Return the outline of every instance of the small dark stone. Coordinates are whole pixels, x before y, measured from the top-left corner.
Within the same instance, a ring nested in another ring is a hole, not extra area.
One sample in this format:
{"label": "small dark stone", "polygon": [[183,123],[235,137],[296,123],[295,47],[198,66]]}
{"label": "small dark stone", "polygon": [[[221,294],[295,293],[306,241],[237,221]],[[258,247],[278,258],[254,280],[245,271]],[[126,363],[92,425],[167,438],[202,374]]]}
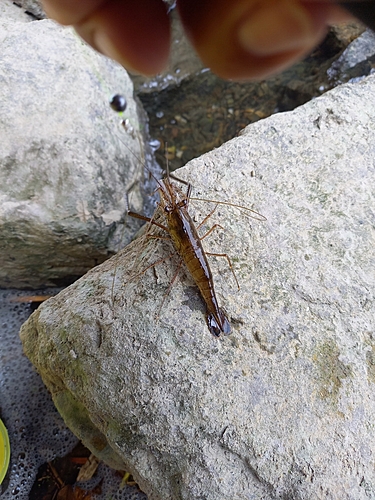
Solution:
{"label": "small dark stone", "polygon": [[117,94],[112,97],[110,101],[110,105],[113,110],[118,112],[122,112],[126,109],[127,105],[127,101],[126,101],[125,97],[119,94]]}

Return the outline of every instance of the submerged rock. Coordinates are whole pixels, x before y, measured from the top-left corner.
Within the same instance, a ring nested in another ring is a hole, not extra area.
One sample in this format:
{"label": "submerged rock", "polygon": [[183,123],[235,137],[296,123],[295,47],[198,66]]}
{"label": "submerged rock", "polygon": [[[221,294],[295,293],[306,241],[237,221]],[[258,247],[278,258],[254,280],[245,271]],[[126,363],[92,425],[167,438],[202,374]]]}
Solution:
{"label": "submerged rock", "polygon": [[[196,196],[246,205],[268,217],[266,222],[255,221],[233,208],[220,205],[205,225],[221,224],[226,231],[218,229],[203,241],[208,252],[229,254],[242,289],[238,292],[225,259],[214,259],[213,270],[218,298],[232,324],[232,334],[218,339],[209,334],[205,317],[205,307],[191,278],[181,271],[168,296],[164,298],[179,263],[174,258],[144,269],[171,254],[168,241],[142,237],[39,308],[20,331],[24,348],[50,390],[57,407],[73,431],[99,456],[133,473],[141,488],[154,500],[300,499],[304,498],[363,499],[374,496],[375,346],[375,255],[374,236],[375,214],[375,77],[359,83],[344,85],[292,112],[276,115],[248,127],[242,136],[189,163],[178,175],[194,183]],[[199,201],[194,215],[198,224],[211,209]]]}

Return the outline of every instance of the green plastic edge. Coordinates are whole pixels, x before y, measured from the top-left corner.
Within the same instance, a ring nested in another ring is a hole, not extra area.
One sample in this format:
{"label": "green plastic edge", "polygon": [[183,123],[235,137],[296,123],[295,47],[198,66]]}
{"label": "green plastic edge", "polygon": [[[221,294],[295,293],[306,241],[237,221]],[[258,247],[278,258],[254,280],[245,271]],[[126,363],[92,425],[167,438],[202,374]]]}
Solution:
{"label": "green plastic edge", "polygon": [[[4,452],[4,456],[2,461],[0,463],[0,485],[1,485],[7,472],[10,460],[10,444],[7,429],[0,418],[0,450]],[[2,454],[0,452],[0,457]]]}

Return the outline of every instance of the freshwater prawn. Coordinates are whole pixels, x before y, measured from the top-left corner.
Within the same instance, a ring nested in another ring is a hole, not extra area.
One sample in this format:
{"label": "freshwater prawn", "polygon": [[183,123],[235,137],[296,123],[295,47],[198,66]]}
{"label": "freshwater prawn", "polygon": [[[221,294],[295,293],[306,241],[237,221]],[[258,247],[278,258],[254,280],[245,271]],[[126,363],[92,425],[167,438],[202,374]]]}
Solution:
{"label": "freshwater prawn", "polygon": [[[239,290],[239,284],[231,262],[227,254],[209,253],[205,252],[201,241],[218,227],[223,229],[219,224],[215,224],[204,236],[200,237],[197,230],[202,226],[215,211],[219,204],[232,206],[246,211],[249,216],[258,220],[267,220],[264,216],[249,208],[227,202],[211,200],[200,200],[215,203],[215,206],[197,227],[188,210],[191,197],[192,185],[169,174],[167,167],[167,176],[161,180],[155,179],[160,197],[157,207],[152,218],[129,210],[129,203],[127,198],[127,215],[146,221],[162,229],[170,236],[164,239],[170,239],[176,251],[181,258],[181,263],[170,285],[170,289],[183,262],[195,282],[206,305],[207,313],[207,324],[210,332],[217,338],[222,334],[227,335],[231,333],[231,325],[224,311],[219,306],[215,291],[213,278],[207,257],[209,255],[226,258]],[[180,182],[187,185],[186,193],[171,181],[171,177]],[[160,208],[165,217],[165,224],[155,219]],[[158,261],[144,269],[142,274],[148,269],[162,261]]]}
{"label": "freshwater prawn", "polygon": [[[215,207],[203,220],[197,228],[188,210],[192,186],[188,183],[186,193],[171,181],[169,173],[163,180],[156,180],[160,197],[159,205],[165,217],[165,225],[155,220],[156,209],[154,216],[150,218],[132,211],[128,209],[127,215],[144,220],[163,229],[169,236],[174,248],[181,258],[197,286],[206,305],[207,311],[207,324],[210,331],[214,336],[218,337],[222,334],[227,335],[231,332],[231,327],[228,319],[223,309],[219,307],[215,291],[212,273],[208,262],[207,255],[211,255],[226,258],[239,290],[240,287],[228,254],[206,253],[201,242],[217,227],[224,229],[217,223],[203,236],[199,237],[198,230],[214,212],[219,204],[234,206],[255,214],[250,216],[259,220],[266,220],[262,215],[248,208],[225,202],[210,200],[204,200],[215,203]],[[156,263],[147,268],[153,267]],[[173,279],[171,285],[177,275]]]}

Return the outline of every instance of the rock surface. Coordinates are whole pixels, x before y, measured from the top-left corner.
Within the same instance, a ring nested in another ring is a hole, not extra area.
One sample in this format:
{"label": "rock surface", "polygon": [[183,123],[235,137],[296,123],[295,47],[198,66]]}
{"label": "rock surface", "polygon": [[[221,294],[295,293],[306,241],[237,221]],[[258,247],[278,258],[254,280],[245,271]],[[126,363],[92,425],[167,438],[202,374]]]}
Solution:
{"label": "rock surface", "polygon": [[19,22],[30,22],[34,20],[33,15],[28,15],[25,11],[20,5],[16,5],[10,0],[2,0],[0,7],[0,27],[3,22],[7,23],[12,20]]}
{"label": "rock surface", "polygon": [[[243,204],[265,214],[268,222],[258,222],[232,208],[220,205],[207,223],[223,225],[204,240],[207,251],[229,254],[242,289],[238,292],[224,258],[211,260],[219,302],[232,322],[232,335],[218,339],[211,336],[206,325],[205,308],[191,279],[182,271],[167,297],[163,298],[175,273],[177,262],[173,258],[144,271],[148,264],[169,256],[168,242],[142,237],[39,308],[20,331],[24,348],[50,390],[57,407],[74,432],[100,456],[132,473],[151,500],[313,499],[362,500],[375,497],[375,367],[375,232],[375,78],[342,86],[292,112],[276,115],[248,127],[242,136],[193,161],[178,174],[193,182],[197,196]],[[212,209],[199,202],[195,214],[198,222]]]}
{"label": "rock surface", "polygon": [[358,38],[351,42],[341,55],[332,65],[327,72],[328,75],[331,81],[339,84],[347,81],[351,78],[356,78],[366,76],[373,72],[375,55],[375,34],[372,30],[368,29],[358,37]]}
{"label": "rock surface", "polygon": [[[42,2],[39,0],[17,0],[17,7],[21,7],[21,8],[32,16],[36,19],[42,19],[46,18],[46,16],[43,9]],[[9,0],[5,0],[6,2]]]}
{"label": "rock surface", "polygon": [[124,191],[130,182],[142,176],[140,161],[129,152],[128,146],[138,158],[142,157],[140,135],[127,135],[119,125],[119,119],[109,107],[108,100],[115,93],[122,93],[128,98],[128,107],[125,114],[136,131],[139,127],[136,105],[133,99],[133,86],[126,72],[117,64],[98,54],[82,42],[71,29],[59,27],[53,21],[18,22],[2,18],[0,24],[0,136],[0,287],[37,287],[63,283],[81,275],[116,251],[134,232],[134,225],[124,233],[123,217],[125,212]]}

